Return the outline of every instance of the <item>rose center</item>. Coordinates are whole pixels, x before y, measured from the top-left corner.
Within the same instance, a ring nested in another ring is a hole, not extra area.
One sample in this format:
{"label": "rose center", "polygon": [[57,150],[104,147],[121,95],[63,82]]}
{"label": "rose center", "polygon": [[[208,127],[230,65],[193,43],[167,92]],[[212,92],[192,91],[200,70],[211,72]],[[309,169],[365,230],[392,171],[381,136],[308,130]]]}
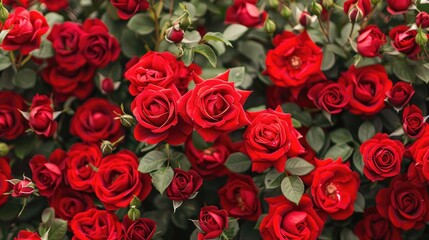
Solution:
{"label": "rose center", "polygon": [[299,69],[301,67],[302,63],[301,58],[295,55],[291,57],[290,60],[289,60],[292,67],[292,68],[297,69]]}

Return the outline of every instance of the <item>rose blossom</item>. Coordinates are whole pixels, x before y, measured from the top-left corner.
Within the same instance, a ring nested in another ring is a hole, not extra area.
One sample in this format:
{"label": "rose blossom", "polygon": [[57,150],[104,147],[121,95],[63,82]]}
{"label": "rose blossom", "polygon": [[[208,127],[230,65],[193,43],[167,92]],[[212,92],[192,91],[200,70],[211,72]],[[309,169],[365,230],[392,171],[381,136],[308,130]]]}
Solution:
{"label": "rose blossom", "polygon": [[74,235],[73,240],[84,239],[98,239],[121,240],[122,238],[122,228],[117,216],[113,213],[109,213],[108,211],[104,210],[98,210],[93,208],[83,212],[79,213],[74,216],[71,222],[71,230]]}
{"label": "rose blossom", "polygon": [[262,27],[268,15],[265,11],[260,11],[256,5],[257,0],[234,0],[233,4],[226,10],[225,22],[226,24],[237,23],[249,27]]}
{"label": "rose blossom", "polygon": [[199,233],[198,239],[206,240],[215,238],[220,236],[224,230],[228,228],[228,215],[227,211],[222,209],[220,210],[214,206],[206,206],[201,208],[199,215],[199,223],[201,230],[205,233]]}
{"label": "rose blossom", "polygon": [[421,49],[419,45],[419,44],[416,43],[415,39],[417,34],[417,30],[410,30],[408,26],[404,25],[400,25],[395,27],[391,29],[389,33],[389,38],[390,36],[392,46],[398,51],[406,55],[410,58],[415,58],[419,53]]}
{"label": "rose blossom", "polygon": [[409,137],[413,138],[417,138],[421,137],[425,130],[425,126],[427,126],[427,123],[426,123],[421,111],[420,108],[415,105],[411,105],[404,108],[402,118],[402,125],[405,132]]}
{"label": "rose blossom", "polygon": [[156,222],[148,218],[139,218],[138,220],[134,221],[130,220],[128,216],[126,215],[123,220],[122,223],[122,227],[124,231],[125,238],[123,239],[128,240],[147,240],[152,239],[152,238],[156,232],[157,228],[156,227]]}
{"label": "rose blossom", "polygon": [[190,170],[187,172],[178,168],[174,168],[174,176],[171,183],[166,190],[168,198],[175,201],[181,201],[186,200],[195,195],[195,194],[200,188],[202,186],[203,180],[199,174],[195,170]]}
{"label": "rose blossom", "polygon": [[365,28],[359,31],[359,35],[357,39],[357,49],[360,55],[364,56],[365,57],[372,57],[381,56],[380,54],[380,50],[382,46],[386,43],[386,37],[377,26],[373,25],[370,25]]}
{"label": "rose blossom", "polygon": [[388,99],[389,103],[397,109],[402,109],[410,100],[413,95],[414,95],[415,91],[411,84],[403,82],[398,82],[393,85],[393,86],[390,91],[386,92],[386,95]]}
{"label": "rose blossom", "polygon": [[63,185],[58,188],[58,190],[52,196],[48,198],[49,206],[54,208],[56,216],[62,219],[67,220],[70,226],[70,221],[75,215],[79,213],[95,207],[93,201],[93,197],[88,194],[77,191]]}
{"label": "rose blossom", "polygon": [[329,81],[325,81],[327,82],[322,82],[315,85],[310,88],[307,94],[308,98],[313,101],[313,102],[318,108],[323,110],[331,114],[337,114],[341,112],[348,104],[350,99],[348,94],[346,94],[346,90],[344,86],[335,82]]}
{"label": "rose blossom", "polygon": [[25,119],[22,115],[19,110],[23,111],[27,111],[24,100],[19,94],[11,91],[0,91],[0,138],[7,140],[12,140],[20,136],[25,130],[26,122],[25,124]]}
{"label": "rose blossom", "polygon": [[52,105],[52,100],[45,95],[40,95],[36,94],[33,98],[28,117],[29,124],[32,129],[36,134],[43,135],[46,137],[52,136],[57,129],[57,122],[53,119],[55,119],[54,111]]}
{"label": "rose blossom", "polygon": [[133,16],[140,11],[146,10],[149,6],[149,4],[147,0],[110,0],[111,4],[117,9],[117,13],[120,19],[126,20],[130,19]]}
{"label": "rose blossom", "polygon": [[401,14],[402,14],[408,11],[408,9],[411,5],[412,4],[412,0],[387,0],[387,5],[388,5],[387,9],[392,15]]}
{"label": "rose blossom", "polygon": [[377,212],[377,209],[374,207],[365,209],[363,219],[357,223],[354,229],[354,233],[357,235],[360,240],[386,239],[393,240],[400,240],[402,239],[401,235],[401,231],[397,228],[391,225],[391,223]]}

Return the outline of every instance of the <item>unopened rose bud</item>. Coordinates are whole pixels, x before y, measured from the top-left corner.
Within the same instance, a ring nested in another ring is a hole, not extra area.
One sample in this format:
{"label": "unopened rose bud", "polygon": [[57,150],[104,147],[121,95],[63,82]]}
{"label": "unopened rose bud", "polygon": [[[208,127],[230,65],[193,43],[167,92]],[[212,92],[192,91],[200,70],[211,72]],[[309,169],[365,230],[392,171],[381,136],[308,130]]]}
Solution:
{"label": "unopened rose bud", "polygon": [[5,143],[0,142],[0,157],[2,157],[6,156],[9,152],[9,146]]}
{"label": "unopened rose bud", "polygon": [[104,155],[108,155],[112,153],[112,152],[115,148],[114,144],[107,140],[103,140],[100,149],[101,147],[101,150]]}
{"label": "unopened rose bud", "polygon": [[166,32],[165,37],[166,41],[170,42],[171,43],[180,43],[183,39],[185,34],[184,30],[181,29],[179,24],[175,24],[174,26],[167,29]]}
{"label": "unopened rose bud", "polygon": [[419,29],[415,39],[416,43],[422,47],[426,46],[427,42],[428,42],[428,38],[426,34],[420,29]]}
{"label": "unopened rose bud", "polygon": [[308,11],[303,11],[300,16],[299,19],[299,23],[303,26],[305,27],[312,23],[312,18],[310,14],[310,13],[306,12]]}
{"label": "unopened rose bud", "polygon": [[186,30],[192,23],[192,21],[189,15],[190,14],[186,14],[180,21],[179,25],[181,29]]}
{"label": "unopened rose bud", "polygon": [[271,19],[267,18],[264,25],[264,29],[267,33],[272,34],[274,33],[276,29],[276,25]]}
{"label": "unopened rose bud", "polygon": [[354,5],[349,9],[348,13],[348,17],[350,21],[350,22],[354,23],[360,21],[363,17],[363,13],[361,9],[356,5]]}
{"label": "unopened rose bud", "polygon": [[268,3],[269,6],[273,8],[277,8],[279,5],[279,0],[269,0]]}
{"label": "unopened rose bud", "polygon": [[134,121],[134,117],[130,115],[126,114],[119,116],[120,121],[123,126],[128,128],[133,126]]}
{"label": "unopened rose bud", "polygon": [[137,208],[141,206],[141,202],[139,198],[135,196],[134,196],[130,203],[130,206],[133,207]]}
{"label": "unopened rose bud", "polygon": [[429,13],[423,12],[421,12],[417,14],[416,19],[416,25],[419,27],[424,28],[428,28],[429,26]]}
{"label": "unopened rose bud", "polygon": [[381,0],[371,0],[371,2],[374,6],[381,2]]}
{"label": "unopened rose bud", "polygon": [[291,9],[288,6],[284,5],[281,10],[281,14],[284,18],[288,19],[291,15],[292,17],[292,13]]}
{"label": "unopened rose bud", "polygon": [[311,9],[312,13],[316,15],[320,15],[323,10],[323,9],[322,5],[314,1],[313,1],[311,5]]}
{"label": "unopened rose bud", "polygon": [[8,18],[9,14],[9,11],[2,5],[4,4],[0,4],[0,22],[4,23]]}
{"label": "unopened rose bud", "polygon": [[35,191],[35,184],[29,178],[25,177],[24,178],[23,180],[15,179],[8,180],[8,182],[9,182],[14,185],[13,188],[11,195],[14,197],[23,197],[23,198],[31,196]]}
{"label": "unopened rose bud", "polygon": [[137,208],[131,207],[127,214],[130,220],[135,221],[139,219],[141,214],[140,215],[140,211]]}
{"label": "unopened rose bud", "polygon": [[333,7],[334,5],[334,1],[332,0],[323,0],[322,3],[323,7],[327,9],[329,9]]}
{"label": "unopened rose bud", "polygon": [[101,82],[101,87],[102,91],[104,91],[106,93],[110,93],[114,91],[115,90],[114,81],[110,78],[106,78],[108,77],[104,78]]}

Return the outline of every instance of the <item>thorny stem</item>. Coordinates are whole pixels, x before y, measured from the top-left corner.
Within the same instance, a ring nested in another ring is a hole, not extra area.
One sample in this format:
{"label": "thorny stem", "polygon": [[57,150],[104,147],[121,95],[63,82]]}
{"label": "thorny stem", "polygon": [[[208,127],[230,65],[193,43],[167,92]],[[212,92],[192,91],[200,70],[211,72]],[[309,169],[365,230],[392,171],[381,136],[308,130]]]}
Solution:
{"label": "thorny stem", "polygon": [[330,40],[329,34],[330,33],[326,32],[325,26],[324,28],[323,23],[321,20],[320,16],[317,16],[319,24],[323,33],[327,39],[328,43],[332,42]]}
{"label": "thorny stem", "polygon": [[[149,8],[153,16],[154,21],[155,25],[155,44],[154,51],[158,51],[161,40],[160,37],[159,18],[158,20],[159,17],[155,9],[154,8],[154,4],[155,6],[154,0],[151,0],[150,3],[151,7]],[[161,0],[160,2],[157,4],[161,4]]]}

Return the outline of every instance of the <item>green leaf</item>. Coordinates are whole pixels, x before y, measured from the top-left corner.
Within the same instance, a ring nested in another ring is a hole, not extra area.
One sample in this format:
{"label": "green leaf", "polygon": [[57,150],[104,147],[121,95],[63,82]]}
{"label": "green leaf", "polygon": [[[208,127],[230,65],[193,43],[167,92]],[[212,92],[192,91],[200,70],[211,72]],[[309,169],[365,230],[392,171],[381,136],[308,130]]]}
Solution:
{"label": "green leaf", "polygon": [[239,24],[232,24],[226,28],[223,34],[226,40],[233,41],[237,40],[240,37],[249,29],[247,27]]}
{"label": "green leaf", "polygon": [[204,140],[198,132],[194,131],[192,134],[192,142],[195,147],[199,150],[204,150],[210,147],[211,145],[211,144],[204,141]]}
{"label": "green leaf", "polygon": [[429,83],[429,66],[423,61],[419,61],[414,70],[415,73],[417,77],[427,84]]}
{"label": "green leaf", "polygon": [[348,145],[344,143],[338,143],[340,144],[336,144],[330,148],[327,152],[324,157],[325,159],[330,158],[334,160],[338,159],[338,157],[342,157],[342,161],[346,161],[350,157],[353,152],[353,148]]}
{"label": "green leaf", "polygon": [[232,47],[232,45],[230,41],[226,39],[224,35],[222,33],[218,32],[207,32],[202,39],[206,41],[212,40],[215,41],[222,42],[227,46]]}
{"label": "green leaf", "polygon": [[155,25],[152,19],[148,14],[143,13],[140,13],[136,14],[128,21],[127,26],[130,29],[139,34],[143,35],[147,35],[153,32],[155,28]]}
{"label": "green leaf", "polygon": [[155,151],[148,152],[145,156],[141,158],[139,165],[138,170],[139,171],[143,173],[147,173],[160,169],[160,168],[168,158],[166,154],[162,151],[154,150]]}
{"label": "green leaf", "polygon": [[340,240],[359,240],[359,238],[355,235],[351,229],[347,228],[342,228],[341,232],[340,233]]}
{"label": "green leaf", "polygon": [[48,25],[52,27],[55,24],[63,23],[64,21],[64,17],[61,15],[55,12],[49,12],[45,14],[45,18],[48,24]]}
{"label": "green leaf", "polygon": [[55,218],[51,225],[50,223],[49,229],[48,240],[61,240],[65,237],[67,230],[67,221],[63,220],[64,219]]}
{"label": "green leaf", "polygon": [[1,71],[11,66],[12,63],[11,62],[9,57],[2,55],[0,55],[0,71]]}
{"label": "green leaf", "polygon": [[162,194],[172,181],[174,176],[174,172],[172,168],[168,166],[169,167],[162,167],[157,170],[157,171],[150,173],[150,175],[152,178],[152,182],[155,188]]}
{"label": "green leaf", "polygon": [[284,196],[289,200],[297,205],[298,205],[302,196],[304,192],[304,185],[301,179],[297,176],[288,176],[283,179],[283,180],[281,184],[281,190]]}
{"label": "green leaf", "polygon": [[201,36],[199,32],[194,30],[195,31],[188,31],[186,32],[183,40],[182,39],[182,43],[184,43],[187,48],[191,48],[197,45],[201,40]]}
{"label": "green leaf", "polygon": [[325,47],[327,50],[328,51],[335,53],[337,55],[342,57],[343,58],[347,58],[347,54],[344,49],[344,48],[341,47],[335,44],[327,44]]}
{"label": "green leaf", "polygon": [[331,51],[330,51],[326,48],[324,48],[323,51],[323,57],[321,69],[322,71],[326,71],[332,68],[335,64],[335,54]]}
{"label": "green leaf", "polygon": [[251,164],[251,162],[248,156],[240,152],[236,152],[229,155],[225,163],[225,166],[230,170],[233,172],[240,173],[242,173],[246,171],[250,168]]}
{"label": "green leaf", "polygon": [[49,207],[49,208],[44,209],[41,216],[41,220],[43,224],[47,224],[51,223],[51,222],[55,217],[55,210],[53,208]]}
{"label": "green leaf", "polygon": [[0,43],[2,43],[2,42],[9,32],[11,30],[7,29],[9,30],[2,30],[0,33]]}
{"label": "green leaf", "polygon": [[298,157],[294,157],[296,158],[291,158],[286,161],[286,165],[285,170],[294,175],[301,176],[307,175],[308,174],[315,169],[314,165],[303,159]]}
{"label": "green leaf", "polygon": [[354,211],[357,212],[363,213],[365,208],[365,198],[363,196],[360,192],[357,192],[357,198],[354,203]]}
{"label": "green leaf", "polygon": [[217,61],[217,57],[215,53],[211,47],[205,44],[199,44],[193,48],[194,52],[196,52],[204,56],[210,63],[213,67],[216,67]]}
{"label": "green leaf", "polygon": [[302,127],[302,125],[300,121],[294,118],[292,118],[292,123],[294,128],[298,128]]}
{"label": "green leaf", "polygon": [[356,148],[353,154],[353,164],[356,169],[359,173],[363,175],[364,162],[363,161],[362,156],[359,150],[359,148]]}
{"label": "green leaf", "polygon": [[234,82],[235,87],[239,87],[243,82],[245,78],[245,67],[234,67],[236,68],[231,68],[229,74],[229,80],[230,82]]}
{"label": "green leaf", "polygon": [[271,169],[265,176],[264,180],[265,186],[267,189],[271,189],[276,188],[280,186],[282,181],[285,176],[286,175],[282,172],[279,172],[275,169]]}
{"label": "green leaf", "polygon": [[172,159],[171,164],[173,168],[179,168],[186,171],[190,169],[191,168],[191,164],[189,160],[185,154],[181,152],[175,151],[172,155]]}
{"label": "green leaf", "polygon": [[315,152],[319,152],[322,148],[324,144],[325,138],[325,134],[322,128],[317,126],[314,126],[310,128],[306,135],[306,139],[308,143],[312,148]]}
{"label": "green leaf", "polygon": [[35,150],[39,144],[35,135],[30,135],[32,136],[22,136],[14,141],[14,146],[13,150],[15,154],[19,159],[23,159]]}
{"label": "green leaf", "polygon": [[237,219],[230,219],[228,222],[228,229],[227,229],[224,231],[225,233],[229,238],[230,239],[234,239],[234,238],[238,233],[240,229],[239,226]]}
{"label": "green leaf", "polygon": [[407,63],[405,60],[394,60],[393,62],[392,60],[393,73],[400,79],[406,82],[412,83],[415,82],[416,78],[416,75],[409,65]]}
{"label": "green leaf", "polygon": [[191,48],[185,48],[183,53],[182,60],[184,62],[185,66],[187,66],[191,65],[194,60],[194,50]]}
{"label": "green leaf", "polygon": [[14,77],[13,82],[14,85],[20,88],[24,89],[28,89],[34,87],[36,82],[36,72],[32,69],[28,68],[24,68],[19,70]]}
{"label": "green leaf", "polygon": [[358,137],[361,142],[362,143],[373,137],[376,133],[376,130],[373,124],[369,121],[364,121],[366,122],[362,123],[358,130]]}
{"label": "green leaf", "polygon": [[347,143],[353,141],[353,138],[349,130],[345,128],[340,128],[335,130],[330,133],[330,137],[333,143]]}
{"label": "green leaf", "polygon": [[31,54],[32,55],[37,58],[42,59],[47,59],[53,57],[55,53],[52,47],[52,43],[50,41],[46,40],[42,41],[40,46],[39,48],[32,51]]}

